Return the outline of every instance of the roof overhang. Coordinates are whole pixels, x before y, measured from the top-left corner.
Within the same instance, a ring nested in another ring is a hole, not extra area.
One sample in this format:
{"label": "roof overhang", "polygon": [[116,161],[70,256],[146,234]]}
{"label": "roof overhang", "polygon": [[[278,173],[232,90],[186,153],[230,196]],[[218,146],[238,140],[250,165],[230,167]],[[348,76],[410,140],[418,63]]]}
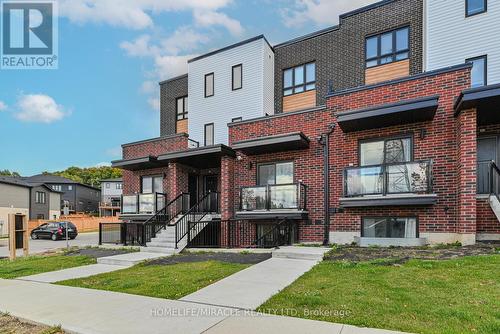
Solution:
{"label": "roof overhang", "polygon": [[158,167],[160,167],[157,160],[157,157],[151,155],[144,157],[131,159],[127,159],[112,161],[112,167],[132,171],[147,169]]}
{"label": "roof overhang", "polygon": [[218,145],[206,146],[168,153],[161,155],[159,155],[157,159],[159,163],[178,162],[185,165],[200,169],[220,167],[220,161],[223,156],[236,157],[236,154],[234,150],[227,146],[219,143]]}
{"label": "roof overhang", "polygon": [[496,123],[500,123],[500,84],[492,85],[468,89],[463,91],[455,103],[455,116],[457,116],[464,110],[476,108],[477,112],[477,121],[479,125],[491,124]]}
{"label": "roof overhang", "polygon": [[240,151],[247,155],[254,155],[267,153],[271,153],[304,149],[309,148],[309,139],[301,132],[295,132],[293,133],[284,134],[255,138],[236,142],[232,145],[232,149]]}
{"label": "roof overhang", "polygon": [[435,95],[427,97],[402,101],[395,103],[387,104],[369,108],[339,113],[337,118],[339,125],[344,132],[350,132],[412,123],[430,121],[434,118],[438,105],[439,96]]}

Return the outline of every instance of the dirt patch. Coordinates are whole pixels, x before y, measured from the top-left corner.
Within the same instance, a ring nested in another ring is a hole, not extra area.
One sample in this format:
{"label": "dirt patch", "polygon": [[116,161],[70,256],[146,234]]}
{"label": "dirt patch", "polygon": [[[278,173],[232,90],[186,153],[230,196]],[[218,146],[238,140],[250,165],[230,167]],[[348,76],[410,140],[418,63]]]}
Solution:
{"label": "dirt patch", "polygon": [[353,246],[340,246],[333,249],[325,255],[325,260],[334,261],[345,261],[354,262],[371,261],[384,259],[388,259],[391,261],[382,261],[381,264],[401,264],[411,259],[434,260],[443,260],[456,258],[466,256],[489,255],[499,253],[498,248],[500,244],[491,244],[480,243],[470,246],[451,245],[432,247],[391,247],[387,248],[375,247],[369,247],[365,248]]}
{"label": "dirt patch", "polygon": [[193,262],[214,261],[245,264],[255,264],[269,259],[272,255],[269,253],[236,253],[214,252],[209,253],[187,253],[153,260],[146,263],[148,265],[171,265],[179,263]]}
{"label": "dirt patch", "polygon": [[103,257],[118,255],[134,252],[134,250],[120,249],[113,249],[93,248],[81,248],[77,249],[74,249],[69,251],[65,253],[65,255],[70,256],[86,256],[94,258],[98,258]]}
{"label": "dirt patch", "polygon": [[37,325],[21,321],[18,319],[8,315],[4,314],[0,314],[0,333],[17,334],[62,334],[64,333],[60,328],[56,327],[50,327],[39,325]]}

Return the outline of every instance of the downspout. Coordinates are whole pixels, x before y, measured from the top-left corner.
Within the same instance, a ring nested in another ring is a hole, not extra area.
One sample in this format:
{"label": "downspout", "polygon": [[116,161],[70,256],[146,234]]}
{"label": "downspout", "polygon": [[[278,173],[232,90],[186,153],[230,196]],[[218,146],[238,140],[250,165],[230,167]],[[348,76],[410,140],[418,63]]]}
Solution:
{"label": "downspout", "polygon": [[330,217],[330,182],[329,173],[330,175],[329,166],[329,142],[330,136],[333,132],[335,128],[336,124],[333,123],[328,126],[329,132],[323,133],[319,139],[319,143],[323,146],[323,152],[324,192],[324,232],[323,245],[328,245],[329,241]]}

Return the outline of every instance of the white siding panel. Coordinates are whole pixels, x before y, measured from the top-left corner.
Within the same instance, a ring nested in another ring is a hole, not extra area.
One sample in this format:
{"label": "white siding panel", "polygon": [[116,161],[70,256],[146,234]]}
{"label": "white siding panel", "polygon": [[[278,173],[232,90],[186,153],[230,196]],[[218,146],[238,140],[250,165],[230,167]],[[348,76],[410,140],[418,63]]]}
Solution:
{"label": "white siding panel", "polygon": [[[268,88],[272,81],[274,64],[274,55],[272,55],[272,65],[264,60],[264,56],[272,52],[263,38],[235,47],[189,63],[188,68],[189,77],[188,90],[189,115],[188,130],[191,139],[199,141],[202,146],[204,142],[204,124],[214,123],[214,144],[228,144],[228,130],[227,125],[233,118],[240,117],[246,119],[263,116],[270,108],[271,99],[268,95],[273,93],[273,88]],[[243,64],[243,89],[232,91],[232,65]],[[214,71],[214,96],[204,98],[204,75]],[[269,71],[266,67],[272,68]]]}
{"label": "white siding panel", "polygon": [[463,63],[466,59],[484,55],[488,55],[488,84],[500,83],[500,0],[488,0],[487,12],[469,17],[465,17],[465,0],[426,0],[426,57],[425,62],[427,71]]}

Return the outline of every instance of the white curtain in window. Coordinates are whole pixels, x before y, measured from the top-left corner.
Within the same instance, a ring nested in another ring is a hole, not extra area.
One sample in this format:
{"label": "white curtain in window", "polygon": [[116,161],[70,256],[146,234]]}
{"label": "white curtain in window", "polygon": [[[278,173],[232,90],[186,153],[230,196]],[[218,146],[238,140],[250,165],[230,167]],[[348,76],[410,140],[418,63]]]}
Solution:
{"label": "white curtain in window", "polygon": [[405,231],[405,238],[416,238],[416,228],[417,230],[416,218],[408,218],[407,220],[406,218]]}

